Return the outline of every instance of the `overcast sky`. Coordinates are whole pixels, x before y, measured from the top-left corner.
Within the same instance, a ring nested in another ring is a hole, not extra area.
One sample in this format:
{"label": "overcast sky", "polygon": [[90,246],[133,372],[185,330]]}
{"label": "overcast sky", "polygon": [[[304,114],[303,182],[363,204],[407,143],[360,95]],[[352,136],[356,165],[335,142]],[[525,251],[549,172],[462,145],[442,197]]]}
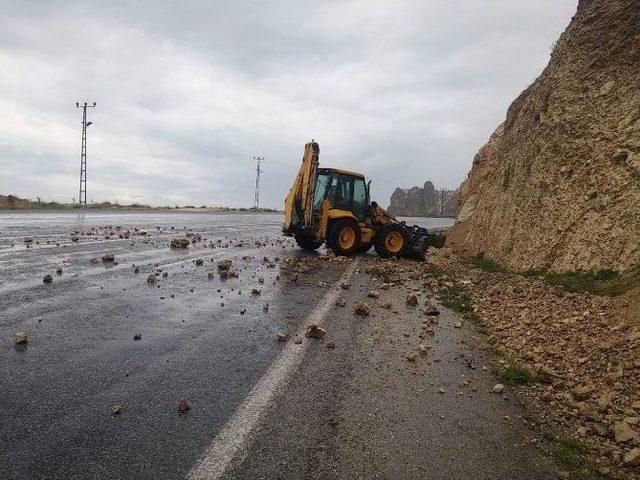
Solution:
{"label": "overcast sky", "polygon": [[467,174],[474,154],[504,117],[508,104],[537,77],[548,61],[550,49],[575,12],[577,0],[435,0],[359,2],[140,1],[90,1],[0,0],[0,193],[67,202],[78,195],[81,110],[75,109],[75,101],[97,101],[97,108],[91,110],[88,138],[88,200],[150,203],[155,205],[192,204],[251,206],[256,172],[252,156],[265,156],[261,188],[262,205],[280,207],[297,170],[305,142],[315,138],[320,144],[320,164],[362,171],[372,180],[373,198],[386,205],[395,186],[410,187],[430,179],[439,187],[456,188]]}

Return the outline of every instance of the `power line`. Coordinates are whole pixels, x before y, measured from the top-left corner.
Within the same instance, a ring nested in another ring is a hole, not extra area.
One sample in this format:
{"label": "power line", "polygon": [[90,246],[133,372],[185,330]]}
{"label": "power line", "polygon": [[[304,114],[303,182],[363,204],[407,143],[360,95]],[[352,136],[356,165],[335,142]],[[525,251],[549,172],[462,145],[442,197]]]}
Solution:
{"label": "power line", "polygon": [[86,152],[87,154],[86,137],[86,133],[87,127],[91,125],[94,122],[87,122],[87,108],[92,108],[96,107],[96,101],[91,105],[85,102],[81,105],[76,101],[76,108],[83,108],[82,132],[81,155],[80,178],[80,184],[78,204],[80,206],[87,204],[86,193],[87,195],[87,180],[86,176],[87,172],[86,159],[87,161]]}
{"label": "power line", "polygon": [[252,157],[256,162],[256,181],[255,188],[254,205],[254,209],[257,210],[259,209],[259,187],[260,175],[262,172],[260,165],[265,158],[266,157]]}

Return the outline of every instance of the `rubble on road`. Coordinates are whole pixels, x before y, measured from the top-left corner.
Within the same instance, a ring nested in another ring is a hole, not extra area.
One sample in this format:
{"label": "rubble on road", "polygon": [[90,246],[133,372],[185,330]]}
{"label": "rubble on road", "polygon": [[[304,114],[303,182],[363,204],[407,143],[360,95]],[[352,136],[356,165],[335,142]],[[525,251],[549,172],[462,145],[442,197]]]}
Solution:
{"label": "rubble on road", "polygon": [[310,338],[320,339],[324,337],[326,331],[317,325],[315,324],[311,324],[306,327],[304,333],[305,337]]}
{"label": "rubble on road", "polygon": [[53,281],[53,277],[49,274],[48,274],[43,277],[43,283],[48,284],[52,283]]}
{"label": "rubble on road", "polygon": [[170,248],[175,249],[184,249],[188,248],[190,244],[190,240],[188,238],[180,237],[176,237],[171,240],[170,244]]}
{"label": "rubble on road", "polygon": [[179,413],[185,414],[186,413],[191,409],[191,405],[187,398],[181,398],[178,403],[177,409]]}
{"label": "rubble on road", "polygon": [[158,281],[158,277],[154,274],[150,274],[147,278],[147,283],[152,284],[156,284]]}
{"label": "rubble on road", "polygon": [[115,416],[120,415],[122,409],[121,405],[117,404],[113,404],[111,407],[111,414]]}
{"label": "rubble on road", "polygon": [[370,290],[367,295],[368,297],[376,299],[380,297],[380,293],[379,292],[375,290]]}
{"label": "rubble on road", "polygon": [[406,304],[409,306],[417,306],[418,304],[417,296],[414,294],[408,294],[406,298]]}
{"label": "rubble on road", "polygon": [[286,342],[290,337],[288,333],[278,333],[276,336],[276,340],[279,342]]}
{"label": "rubble on road", "polygon": [[115,255],[112,253],[107,253],[101,257],[102,262],[107,263],[111,263],[115,261]]}
{"label": "rubble on road", "polygon": [[337,297],[335,302],[336,306],[343,307],[347,306],[346,305],[346,300],[342,297]]}
{"label": "rubble on road", "polygon": [[354,313],[359,316],[368,316],[370,313],[370,307],[368,303],[363,300],[359,300],[361,301],[357,301],[354,307]]}
{"label": "rubble on road", "polygon": [[28,343],[28,333],[25,331],[20,331],[16,333],[15,338],[15,343],[19,345],[24,345]]}
{"label": "rubble on road", "polygon": [[504,392],[505,388],[505,385],[500,383],[496,383],[492,388],[492,393],[500,394]]}

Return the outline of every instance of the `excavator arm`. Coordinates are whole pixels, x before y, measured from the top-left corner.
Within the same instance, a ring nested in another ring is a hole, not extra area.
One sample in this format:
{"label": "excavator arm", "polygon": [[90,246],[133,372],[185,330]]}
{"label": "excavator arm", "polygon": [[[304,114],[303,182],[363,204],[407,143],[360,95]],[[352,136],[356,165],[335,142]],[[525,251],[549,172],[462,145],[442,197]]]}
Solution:
{"label": "excavator arm", "polygon": [[287,235],[293,235],[302,228],[311,227],[313,220],[312,212],[314,191],[316,183],[317,171],[319,163],[319,146],[317,142],[313,141],[306,144],[301,165],[293,184],[285,200],[285,216],[283,228],[283,232]]}

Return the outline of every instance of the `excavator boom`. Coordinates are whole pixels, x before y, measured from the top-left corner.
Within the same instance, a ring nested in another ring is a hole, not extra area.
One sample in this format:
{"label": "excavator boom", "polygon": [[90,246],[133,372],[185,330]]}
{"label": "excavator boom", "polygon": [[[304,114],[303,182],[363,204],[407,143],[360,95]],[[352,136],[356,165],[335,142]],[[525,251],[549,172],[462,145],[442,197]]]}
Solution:
{"label": "excavator boom", "polygon": [[305,227],[310,227],[313,221],[312,212],[312,204],[316,181],[317,170],[319,163],[319,146],[317,142],[313,141],[306,144],[301,165],[294,182],[285,200],[285,217],[283,229],[284,234],[293,235],[298,228]]}

